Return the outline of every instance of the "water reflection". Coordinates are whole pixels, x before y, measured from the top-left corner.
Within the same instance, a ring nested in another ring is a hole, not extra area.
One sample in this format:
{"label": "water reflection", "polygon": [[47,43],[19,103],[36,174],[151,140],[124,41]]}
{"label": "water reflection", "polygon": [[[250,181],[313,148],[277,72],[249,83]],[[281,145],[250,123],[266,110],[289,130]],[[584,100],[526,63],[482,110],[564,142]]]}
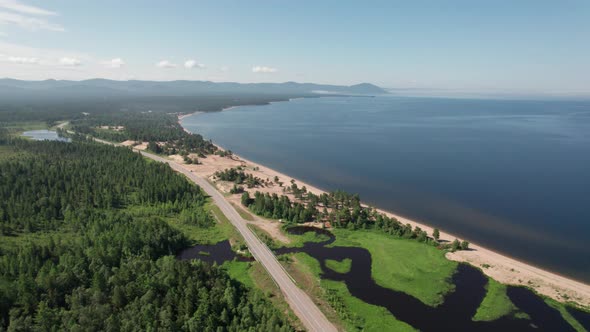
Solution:
{"label": "water reflection", "polygon": [[220,265],[227,261],[231,261],[235,259],[242,261],[251,261],[251,259],[237,254],[233,251],[228,240],[225,240],[213,245],[198,245],[184,249],[177,254],[177,258],[183,260],[199,259],[205,262],[211,263],[216,263]]}
{"label": "water reflection", "polygon": [[572,308],[568,308],[568,310],[573,317],[588,331],[590,331],[590,313],[577,310]]}
{"label": "water reflection", "polygon": [[52,131],[43,129],[45,130],[35,130],[27,131],[23,132],[21,136],[32,138],[34,140],[43,141],[41,140],[60,141],[69,142],[70,140],[69,138],[61,137],[58,135],[56,131]]}
{"label": "water reflection", "polygon": [[[440,331],[444,330],[463,331],[576,331],[562,317],[560,312],[546,304],[543,299],[526,288],[507,286],[507,295],[517,307],[528,315],[530,319],[520,319],[506,316],[491,322],[476,322],[472,319],[486,294],[487,279],[481,271],[467,264],[459,264],[456,272],[451,279],[456,289],[451,293],[446,295],[442,304],[436,307],[427,305],[411,295],[379,286],[371,277],[372,258],[368,250],[358,247],[326,247],[335,241],[335,236],[329,231],[312,227],[297,226],[288,229],[289,233],[301,235],[307,232],[313,232],[327,239],[320,242],[306,242],[302,248],[281,248],[274,251],[277,255],[300,252],[307,253],[319,262],[322,272],[321,278],[344,282],[352,295],[367,303],[384,307],[395,317],[422,331]],[[213,245],[198,245],[182,250],[176,257],[183,260],[196,259],[219,264],[236,259],[244,261],[252,260],[236,254],[231,248],[230,242],[226,240]],[[347,258],[351,260],[350,272],[340,273],[326,267],[326,260],[342,261]],[[571,308],[567,309],[587,329],[590,314]]]}
{"label": "water reflection", "polygon": [[[277,254],[305,252],[320,262],[322,273],[321,278],[344,282],[352,295],[367,303],[387,308],[396,318],[422,331],[438,331],[452,329],[458,331],[574,331],[557,310],[549,306],[539,297],[529,290],[521,287],[508,286],[508,296],[519,308],[530,316],[531,320],[506,317],[490,322],[476,322],[472,319],[486,294],[487,279],[481,271],[465,264],[460,264],[452,280],[455,286],[455,291],[445,296],[443,304],[436,307],[429,306],[408,294],[379,286],[371,277],[372,258],[368,250],[358,247],[325,247],[336,239],[330,232],[311,227],[293,227],[288,232],[295,234],[301,234],[310,231],[328,235],[330,239],[318,243],[308,242],[301,248],[283,248],[276,250]],[[347,258],[352,260],[350,271],[346,273],[338,273],[326,267],[326,259],[341,261]]]}

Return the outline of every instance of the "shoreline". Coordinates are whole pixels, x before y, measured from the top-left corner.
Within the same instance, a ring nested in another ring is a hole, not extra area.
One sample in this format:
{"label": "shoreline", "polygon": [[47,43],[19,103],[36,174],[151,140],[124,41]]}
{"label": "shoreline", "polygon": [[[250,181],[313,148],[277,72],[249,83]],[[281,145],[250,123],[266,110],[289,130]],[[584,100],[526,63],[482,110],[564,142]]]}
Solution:
{"label": "shoreline", "polygon": [[[480,269],[489,277],[501,283],[505,284],[528,287],[540,294],[564,303],[573,303],[586,309],[590,308],[590,286],[572,278],[558,274],[494,251],[470,242],[470,250],[464,251],[450,252],[446,254],[447,259],[468,264]],[[311,192],[317,195],[328,192],[328,191],[285,174],[258,163],[252,161],[234,153],[234,161],[248,164],[259,169],[258,173],[264,174],[270,177],[278,176],[283,182],[287,183],[293,178],[299,187],[304,186]],[[434,228],[423,222],[407,218],[396,213],[372,206],[379,212],[396,219],[404,224],[408,223],[414,227],[418,226],[431,235]],[[440,240],[451,241],[458,239],[465,239],[440,230]],[[191,132],[182,126],[181,120],[192,115],[203,113],[198,111],[190,114],[179,115],[178,122],[186,132]],[[220,150],[227,150],[221,145],[214,143]],[[233,106],[220,110],[223,111],[238,107]]]}

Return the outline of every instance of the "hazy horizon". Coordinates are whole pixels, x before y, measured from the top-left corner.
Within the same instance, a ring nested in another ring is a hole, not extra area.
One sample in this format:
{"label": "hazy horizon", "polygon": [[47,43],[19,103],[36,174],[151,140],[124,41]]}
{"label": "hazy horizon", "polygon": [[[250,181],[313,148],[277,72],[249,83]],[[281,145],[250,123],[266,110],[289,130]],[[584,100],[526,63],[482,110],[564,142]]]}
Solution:
{"label": "hazy horizon", "polygon": [[[516,100],[545,100],[549,101],[570,100],[576,100],[585,101],[590,100],[590,95],[539,93],[518,91],[500,90],[494,90],[482,91],[466,89],[443,89],[415,88],[392,88],[377,86],[384,90],[391,96],[395,97],[426,98],[474,99],[493,99]],[[359,82],[348,85],[324,83],[310,82],[287,81],[281,82],[239,82],[225,81],[195,80],[175,79],[165,80],[111,79],[98,77],[78,79],[56,79],[52,78],[32,80],[23,80],[11,77],[0,77],[0,80],[11,80],[31,82],[58,81],[63,81],[80,82],[98,80],[106,80],[118,82],[123,82],[138,81],[164,83],[183,82],[196,82],[230,84],[235,83],[247,85],[250,84],[283,84],[294,83],[298,84],[331,85],[343,87],[350,87],[363,84],[374,84],[370,82]]]}
{"label": "hazy horizon", "polygon": [[350,85],[366,82],[391,90],[429,91],[429,95],[441,95],[586,97],[590,96],[590,47],[586,41],[590,25],[590,4],[581,0],[558,4],[546,1],[500,2],[485,4],[460,1],[444,4],[438,2],[412,3],[377,1],[369,3],[301,2],[277,5],[269,2],[248,3],[234,2],[197,3],[182,1],[167,4],[152,2],[94,2],[0,0],[0,74],[5,77],[27,80],[59,79],[76,80],[99,78],[122,80],[195,80],[248,83],[296,81],[338,85]]}

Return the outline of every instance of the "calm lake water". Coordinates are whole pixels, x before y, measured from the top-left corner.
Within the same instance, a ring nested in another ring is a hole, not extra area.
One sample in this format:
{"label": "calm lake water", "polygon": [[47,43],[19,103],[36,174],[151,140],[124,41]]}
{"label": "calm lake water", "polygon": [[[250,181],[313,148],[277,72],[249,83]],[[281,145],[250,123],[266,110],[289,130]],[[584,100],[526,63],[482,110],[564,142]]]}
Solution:
{"label": "calm lake water", "polygon": [[59,137],[56,131],[44,130],[33,130],[29,131],[22,132],[22,136],[29,137],[35,140],[43,140],[62,141],[69,142],[70,140],[69,138]]}
{"label": "calm lake water", "polygon": [[365,202],[424,222],[495,250],[586,282],[590,282],[590,247],[587,240],[590,235],[590,102],[470,100],[386,97],[366,98],[329,97],[325,98],[300,99],[263,106],[245,106],[222,112],[200,114],[185,118],[182,123],[188,130],[199,133],[249,159],[266,165],[327,190],[339,189],[359,193]]}

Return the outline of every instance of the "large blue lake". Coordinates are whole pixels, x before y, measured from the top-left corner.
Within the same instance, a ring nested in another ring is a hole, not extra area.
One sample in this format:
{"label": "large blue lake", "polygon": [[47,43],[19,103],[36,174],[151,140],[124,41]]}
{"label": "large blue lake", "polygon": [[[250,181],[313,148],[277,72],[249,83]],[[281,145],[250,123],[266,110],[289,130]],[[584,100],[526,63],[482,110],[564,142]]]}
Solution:
{"label": "large blue lake", "polygon": [[524,101],[476,100],[385,97],[327,97],[323,98],[299,99],[262,106],[244,106],[221,112],[201,114],[185,118],[181,124],[190,131],[196,132],[245,157],[327,190],[339,189],[359,193],[365,202],[421,221],[508,255],[590,283],[590,102],[576,101]]}

